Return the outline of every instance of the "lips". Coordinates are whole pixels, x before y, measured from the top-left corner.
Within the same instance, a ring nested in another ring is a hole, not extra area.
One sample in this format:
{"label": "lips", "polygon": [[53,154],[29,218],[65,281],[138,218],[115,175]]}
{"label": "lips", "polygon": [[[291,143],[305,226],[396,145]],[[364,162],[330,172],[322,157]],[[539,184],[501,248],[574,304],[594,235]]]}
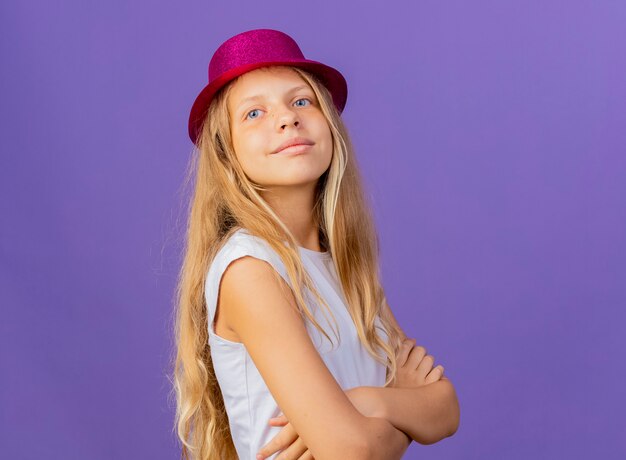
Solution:
{"label": "lips", "polygon": [[314,145],[314,142],[309,139],[302,137],[296,137],[286,141],[280,145],[279,145],[277,149],[272,152],[272,154],[273,154],[277,153],[286,148],[296,145]]}

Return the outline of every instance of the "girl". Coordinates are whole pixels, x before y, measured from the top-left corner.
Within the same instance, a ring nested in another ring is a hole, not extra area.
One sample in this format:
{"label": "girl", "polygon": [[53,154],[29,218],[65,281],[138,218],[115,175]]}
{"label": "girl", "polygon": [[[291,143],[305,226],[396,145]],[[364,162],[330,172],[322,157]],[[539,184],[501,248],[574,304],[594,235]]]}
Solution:
{"label": "girl", "polygon": [[452,385],[425,350],[406,338],[387,304],[378,271],[378,242],[370,210],[365,200],[350,139],[340,116],[347,98],[346,81],[338,71],[319,62],[305,59],[293,38],[274,29],[256,29],[233,36],[219,47],[209,63],[209,82],[194,101],[189,120],[189,135],[195,146],[195,187],[190,206],[186,249],[177,290],[176,333],[177,350],[173,378],[177,401],[176,427],[183,446],[183,457],[206,460],[271,458],[286,459],[338,459],[400,458],[412,440],[429,444],[452,434],[458,422],[458,406]]}

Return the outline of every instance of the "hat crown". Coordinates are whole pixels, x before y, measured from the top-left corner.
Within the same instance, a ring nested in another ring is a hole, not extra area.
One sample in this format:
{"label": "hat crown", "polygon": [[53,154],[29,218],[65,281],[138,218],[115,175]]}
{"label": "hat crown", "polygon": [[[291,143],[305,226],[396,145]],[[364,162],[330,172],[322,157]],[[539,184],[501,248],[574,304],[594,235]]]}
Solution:
{"label": "hat crown", "polygon": [[210,82],[231,69],[244,65],[259,63],[266,63],[270,61],[283,62],[292,60],[296,61],[305,59],[303,53],[294,39],[285,33],[274,29],[254,29],[236,35],[225,41],[215,52],[209,64],[208,78]]}

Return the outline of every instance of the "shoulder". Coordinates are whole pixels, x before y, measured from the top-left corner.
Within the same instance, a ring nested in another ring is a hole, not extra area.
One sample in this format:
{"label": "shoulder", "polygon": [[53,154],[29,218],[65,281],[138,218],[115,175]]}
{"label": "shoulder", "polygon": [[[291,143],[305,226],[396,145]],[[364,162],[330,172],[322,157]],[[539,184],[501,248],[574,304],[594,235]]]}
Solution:
{"label": "shoulder", "polygon": [[[284,265],[280,257],[264,239],[251,234],[246,229],[240,228],[232,233],[224,242],[214,257],[209,268],[209,279],[213,273],[213,278],[220,279],[233,262],[243,257],[254,258],[259,261],[263,261],[271,267],[289,283],[287,273]],[[249,262],[243,265],[249,265]]]}
{"label": "shoulder", "polygon": [[264,315],[281,315],[297,312],[295,300],[293,294],[290,290],[291,285],[285,268],[279,256],[264,239],[251,235],[246,229],[239,229],[230,236],[221,250],[219,259],[221,267],[220,296],[224,304],[228,305],[229,316],[233,322],[237,323],[238,328],[246,327],[249,323],[255,326],[252,332],[260,330],[255,322],[255,315],[259,310]]}
{"label": "shoulder", "polygon": [[258,255],[266,257],[279,258],[278,254],[274,250],[266,240],[250,233],[247,229],[239,228],[232,233],[227,239],[221,249],[227,251],[248,251],[252,255]]}
{"label": "shoulder", "polygon": [[[272,270],[275,274],[282,277],[287,285],[291,286],[286,269],[279,256],[265,240],[254,236],[243,229],[237,229],[227,236],[212,258],[205,274],[204,285],[204,294],[210,322],[217,316],[218,305],[221,301],[221,289],[225,273],[233,271],[229,269],[237,260],[246,259],[245,263],[237,263],[237,273],[241,264],[246,267],[251,263],[246,260],[251,259],[256,261],[255,265],[265,263],[261,266]],[[238,274],[234,272],[235,276],[229,275],[231,284],[236,285],[246,281],[238,281]]]}
{"label": "shoulder", "polygon": [[239,228],[235,230],[226,238],[217,254],[222,254],[238,250],[248,250],[254,253],[261,253],[263,254],[273,252],[270,246],[265,240],[250,233],[245,229]]}
{"label": "shoulder", "polygon": [[240,305],[247,309],[252,308],[256,305],[262,305],[268,302],[262,299],[271,299],[278,289],[282,292],[287,285],[288,279],[280,280],[277,268],[271,261],[257,253],[245,251],[232,260],[225,269],[222,276],[221,285],[222,297],[226,303]]}

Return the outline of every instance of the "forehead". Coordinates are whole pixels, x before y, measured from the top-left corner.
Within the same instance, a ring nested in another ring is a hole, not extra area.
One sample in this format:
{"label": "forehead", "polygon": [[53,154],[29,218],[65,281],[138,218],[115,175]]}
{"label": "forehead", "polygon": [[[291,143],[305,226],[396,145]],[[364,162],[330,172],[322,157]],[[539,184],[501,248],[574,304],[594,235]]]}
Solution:
{"label": "forehead", "polygon": [[281,67],[274,66],[270,67],[264,67],[250,71],[240,76],[234,83],[229,94],[228,100],[231,107],[235,107],[239,104],[247,99],[257,97],[261,97],[265,94],[273,92],[282,93],[296,86],[308,86],[307,82],[293,69],[286,67]]}

